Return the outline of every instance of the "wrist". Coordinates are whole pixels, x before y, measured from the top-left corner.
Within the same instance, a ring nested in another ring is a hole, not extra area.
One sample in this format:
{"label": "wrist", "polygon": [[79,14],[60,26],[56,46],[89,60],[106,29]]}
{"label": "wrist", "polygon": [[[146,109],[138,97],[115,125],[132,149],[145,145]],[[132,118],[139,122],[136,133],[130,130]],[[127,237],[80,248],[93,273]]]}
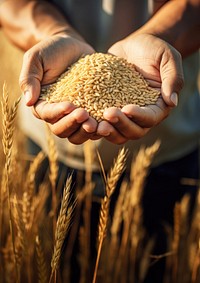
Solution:
{"label": "wrist", "polygon": [[29,13],[33,16],[29,18],[31,18],[33,29],[32,27],[32,32],[34,35],[36,42],[37,43],[47,38],[55,35],[59,35],[65,37],[73,37],[78,39],[82,39],[80,35],[70,26],[65,17],[62,13],[49,3],[45,1],[31,1],[27,6],[31,5],[29,9],[34,12]]}
{"label": "wrist", "polygon": [[71,27],[67,26],[65,27],[60,28],[62,27],[55,28],[55,30],[54,30],[50,33],[48,37],[51,36],[57,36],[65,38],[67,38],[71,37],[78,40],[85,42],[84,38]]}

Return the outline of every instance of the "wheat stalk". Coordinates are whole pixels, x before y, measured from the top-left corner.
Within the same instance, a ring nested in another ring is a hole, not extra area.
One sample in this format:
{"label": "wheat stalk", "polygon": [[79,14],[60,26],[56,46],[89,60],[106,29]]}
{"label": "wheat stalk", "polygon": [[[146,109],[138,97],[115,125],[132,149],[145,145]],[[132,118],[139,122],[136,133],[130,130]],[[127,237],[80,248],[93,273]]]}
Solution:
{"label": "wheat stalk", "polygon": [[131,198],[131,206],[133,207],[138,204],[140,199],[141,199],[141,195],[143,190],[145,178],[147,175],[150,166],[154,157],[160,146],[160,142],[156,141],[152,146],[146,148],[142,147],[140,149],[135,159],[133,160],[131,168],[130,178],[130,182],[132,189],[131,188],[132,193]]}
{"label": "wheat stalk", "polygon": [[119,153],[113,167],[111,169],[107,178],[106,185],[106,193],[103,199],[101,206],[100,212],[99,229],[99,234],[98,232],[99,237],[99,241],[100,243],[101,239],[105,237],[107,223],[109,210],[110,200],[111,196],[113,193],[116,187],[116,185],[120,177],[124,171],[125,169],[126,164],[127,152],[124,148],[122,148]]}
{"label": "wheat stalk", "polygon": [[18,238],[17,236],[18,242],[18,246],[16,246],[15,252],[16,260],[17,258],[18,271],[20,275],[20,271],[22,264],[22,259],[25,254],[26,252],[27,254],[27,249],[26,236],[25,227],[22,216],[22,212],[20,208],[18,199],[17,198],[16,194],[15,194],[12,200],[13,208],[13,216],[15,224],[17,228],[17,232]]}
{"label": "wheat stalk", "polygon": [[195,245],[195,252],[193,263],[191,267],[191,279],[192,283],[194,283],[198,282],[198,278],[197,277],[200,277],[200,275],[198,276],[198,272],[200,269],[200,191],[199,189],[197,196],[196,206],[195,209],[195,213],[193,217],[192,226],[191,232],[189,237],[190,241],[190,242],[195,243],[192,245]]}
{"label": "wheat stalk", "polygon": [[[147,148],[141,147],[135,158],[133,159],[131,168],[130,177],[130,192],[127,194],[124,212],[124,217],[122,237],[119,253],[116,264],[114,277],[114,281],[117,281],[121,273],[122,263],[125,269],[126,267],[126,261],[128,257],[128,250],[134,262],[136,258],[132,256],[136,253],[136,248],[139,238],[141,231],[141,221],[142,221],[140,204],[145,178],[147,174],[153,158],[158,149],[160,144],[159,142],[155,142],[152,146]],[[134,270],[135,266],[133,265],[132,269]],[[130,249],[128,248],[131,244]]]}
{"label": "wheat stalk", "polygon": [[94,159],[94,143],[90,140],[88,140],[88,141],[84,143],[83,148],[84,153],[85,169],[85,183],[83,191],[87,190],[87,194],[85,196],[83,206],[83,225],[82,230],[85,232],[79,235],[83,235],[80,237],[81,241],[81,256],[82,260],[81,269],[82,276],[81,277],[82,282],[87,281],[88,281],[87,276],[89,268],[90,255],[91,231],[91,224],[90,226],[91,218],[92,196],[92,191],[94,187],[94,185],[92,181],[92,166]]}
{"label": "wheat stalk", "polygon": [[98,236],[99,243],[98,247],[97,256],[94,273],[92,282],[95,283],[96,281],[97,274],[100,258],[103,243],[104,237],[105,239],[109,213],[110,201],[112,195],[116,187],[118,181],[120,177],[124,171],[126,166],[127,152],[128,151],[124,149],[126,148],[122,148],[119,152],[117,157],[112,168],[111,169],[108,175],[106,183],[106,194],[103,199],[100,210],[99,222],[98,231],[99,231]]}
{"label": "wheat stalk", "polygon": [[27,230],[32,226],[31,215],[33,211],[33,200],[35,192],[35,179],[36,173],[42,161],[44,160],[45,154],[41,151],[34,159],[32,163],[30,165],[27,176],[27,181],[25,185],[26,189],[27,190],[23,193],[22,210],[22,216],[25,226]]}
{"label": "wheat stalk", "polygon": [[61,202],[61,206],[59,214],[57,221],[55,233],[55,239],[54,250],[51,262],[51,266],[52,268],[50,280],[49,282],[51,282],[52,278],[55,273],[55,281],[56,279],[56,270],[58,269],[59,261],[64,240],[66,236],[67,231],[68,231],[71,220],[72,214],[74,208],[74,204],[70,204],[71,200],[71,191],[70,189],[72,180],[72,176],[69,176],[66,182],[66,185],[63,192],[63,197]]}
{"label": "wheat stalk", "polygon": [[109,244],[109,248],[108,273],[108,282],[113,282],[113,278],[115,263],[117,259],[120,245],[120,242],[119,233],[123,220],[124,209],[128,209],[124,206],[127,198],[128,193],[129,194],[127,181],[123,181],[121,186],[120,188],[120,192],[117,201],[114,211],[113,219],[112,224],[110,229],[111,237]]}
{"label": "wheat stalk", "polygon": [[15,257],[13,251],[12,241],[11,236],[10,234],[7,234],[5,245],[1,250],[2,260],[3,258],[3,263],[0,271],[2,272],[0,274],[1,282],[16,282],[16,277],[15,270],[16,266],[15,261]]}
{"label": "wheat stalk", "polygon": [[[3,86],[3,98],[1,103],[2,109],[2,113],[3,117],[2,120],[3,128],[2,126],[3,137],[2,139],[3,149],[6,161],[5,162],[5,185],[7,193],[8,206],[9,214],[9,221],[10,231],[12,239],[13,249],[14,255],[16,254],[13,227],[12,213],[11,208],[11,189],[9,183],[10,170],[11,156],[13,142],[14,124],[14,120],[16,116],[18,104],[19,104],[21,97],[20,97],[16,100],[11,108],[9,108],[8,97],[8,93],[7,88],[5,83]],[[17,282],[19,282],[19,277],[16,259],[15,257],[15,263],[17,279]]]}
{"label": "wheat stalk", "polygon": [[52,205],[53,223],[53,235],[55,235],[56,223],[57,202],[56,187],[56,182],[58,174],[57,154],[57,151],[55,142],[48,126],[46,127],[47,131],[47,135],[48,151],[49,151],[48,156],[49,160],[50,174],[49,176],[51,184],[52,194]]}
{"label": "wheat stalk", "polygon": [[44,253],[39,236],[37,235],[35,240],[36,248],[36,258],[37,262],[38,276],[38,283],[47,283],[48,281],[48,272],[45,257]]}

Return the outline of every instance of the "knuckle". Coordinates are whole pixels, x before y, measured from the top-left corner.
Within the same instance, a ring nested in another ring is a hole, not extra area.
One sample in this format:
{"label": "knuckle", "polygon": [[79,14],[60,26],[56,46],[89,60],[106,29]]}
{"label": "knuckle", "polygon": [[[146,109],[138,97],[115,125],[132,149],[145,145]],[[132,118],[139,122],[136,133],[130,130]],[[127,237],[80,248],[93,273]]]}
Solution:
{"label": "knuckle", "polygon": [[30,78],[26,77],[24,77],[20,76],[19,81],[19,83],[21,90],[26,90],[27,86],[31,85],[30,84]]}
{"label": "knuckle", "polygon": [[19,84],[21,89],[23,90],[28,86],[30,85],[33,79],[34,78],[38,78],[38,72],[40,69],[40,60],[38,52],[35,52],[31,50],[29,50],[24,54],[23,59],[21,72],[19,78]]}
{"label": "knuckle", "polygon": [[65,113],[66,111],[66,106],[64,104],[60,103],[59,106],[59,112],[61,113]]}
{"label": "knuckle", "polygon": [[31,63],[37,58],[38,58],[39,55],[38,52],[37,52],[32,49],[31,49],[27,51],[26,51],[23,57],[23,63]]}

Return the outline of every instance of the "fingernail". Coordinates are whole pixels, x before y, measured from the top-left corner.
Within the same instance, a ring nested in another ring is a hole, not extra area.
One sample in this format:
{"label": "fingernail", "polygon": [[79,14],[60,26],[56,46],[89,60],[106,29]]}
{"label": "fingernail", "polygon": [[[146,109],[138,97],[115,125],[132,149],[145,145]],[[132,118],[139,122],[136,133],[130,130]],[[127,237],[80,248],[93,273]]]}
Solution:
{"label": "fingernail", "polygon": [[25,99],[26,103],[29,103],[32,97],[29,91],[28,90],[24,92]]}
{"label": "fingernail", "polygon": [[118,123],[119,122],[119,118],[117,117],[112,117],[112,118],[108,120],[112,123]]}
{"label": "fingernail", "polygon": [[175,93],[172,93],[170,98],[174,105],[177,106],[178,104],[178,97],[177,93],[173,92]]}
{"label": "fingernail", "polygon": [[110,132],[105,132],[101,135],[105,137],[106,137],[110,135]]}

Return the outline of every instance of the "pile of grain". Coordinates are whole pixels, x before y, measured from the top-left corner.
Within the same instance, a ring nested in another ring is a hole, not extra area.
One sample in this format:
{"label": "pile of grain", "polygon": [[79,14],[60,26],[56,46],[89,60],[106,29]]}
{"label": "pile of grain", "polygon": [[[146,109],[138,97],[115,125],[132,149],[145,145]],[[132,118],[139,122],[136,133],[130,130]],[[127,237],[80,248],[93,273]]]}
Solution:
{"label": "pile of grain", "polygon": [[111,107],[116,107],[121,108],[128,104],[136,104],[140,106],[143,106],[151,104],[155,104],[161,92],[151,88],[140,73],[135,70],[134,66],[123,59],[109,54],[95,53],[91,55],[87,55],[71,66],[68,71],[62,74],[55,83],[42,89],[40,98],[50,102],[70,101],[77,106],[86,109],[93,118],[100,122],[103,118],[103,113],[106,108]]}

